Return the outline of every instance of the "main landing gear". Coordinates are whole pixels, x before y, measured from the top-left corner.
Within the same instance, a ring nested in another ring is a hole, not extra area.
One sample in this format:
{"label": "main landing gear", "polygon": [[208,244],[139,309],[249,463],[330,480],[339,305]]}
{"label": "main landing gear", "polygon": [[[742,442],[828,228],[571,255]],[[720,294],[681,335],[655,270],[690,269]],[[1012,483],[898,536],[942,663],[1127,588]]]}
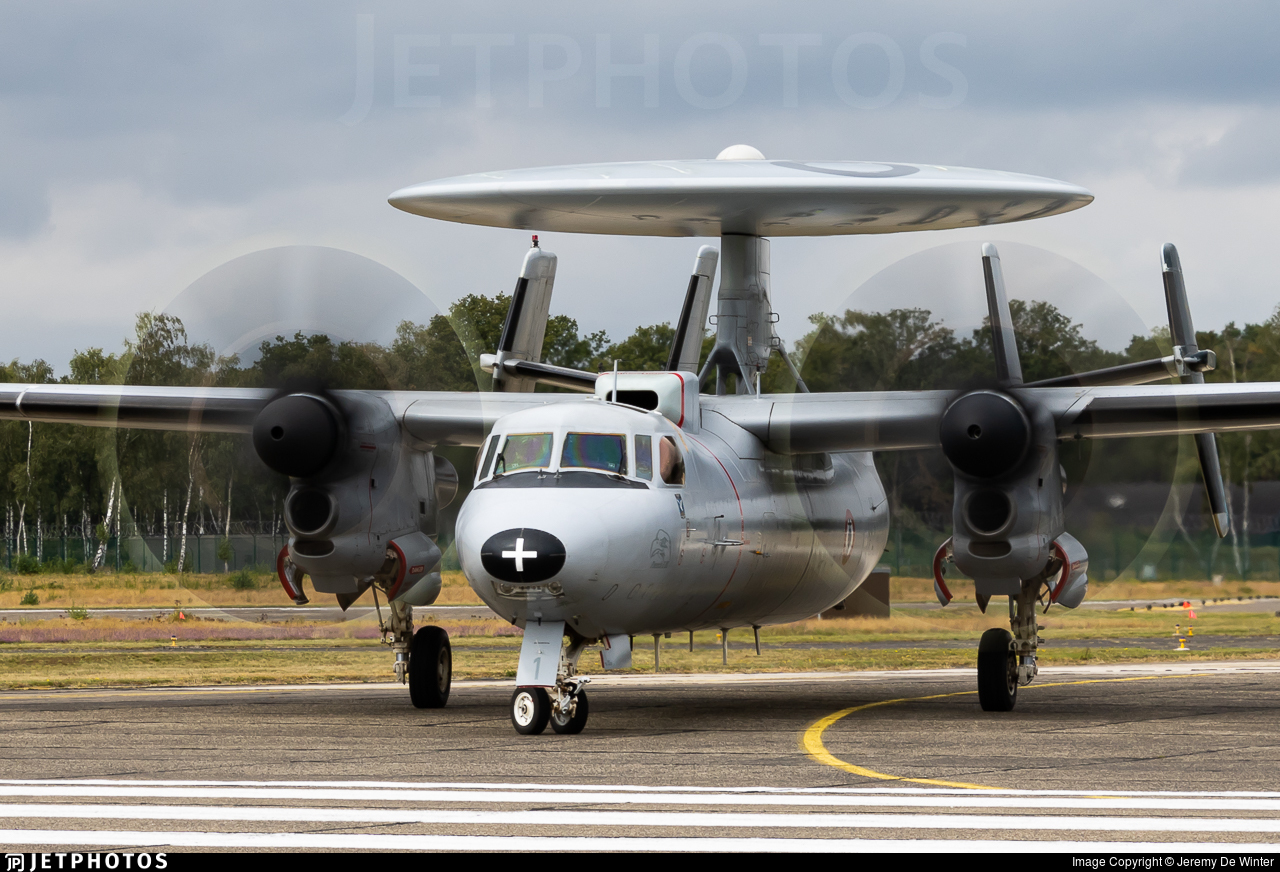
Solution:
{"label": "main landing gear", "polygon": [[447,703],[451,689],[452,669],[451,648],[447,632],[441,627],[427,625],[414,632],[411,606],[397,600],[388,604],[389,620],[382,625],[383,641],[392,647],[395,654],[395,674],[398,681],[408,683],[412,704],[418,708],[443,708]]}
{"label": "main landing gear", "polygon": [[1016,704],[1018,687],[1030,684],[1038,672],[1036,656],[1038,645],[1044,641],[1038,634],[1036,607],[1042,591],[1047,598],[1050,589],[1044,577],[1022,582],[1020,593],[1009,598],[1010,624],[1013,632],[998,628],[987,629],[980,639],[978,655],[978,694],[982,709],[986,711],[1011,711]]}
{"label": "main landing gear", "polygon": [[411,700],[416,708],[443,708],[447,703],[451,688],[451,674],[452,668],[451,649],[447,632],[438,626],[427,626],[420,629],[414,634],[410,648],[408,680]]}
{"label": "main landing gear", "polygon": [[[583,731],[589,716],[589,701],[584,687],[591,679],[576,674],[577,663],[589,640],[571,631],[568,646],[562,643],[563,623],[532,625],[526,627],[517,680],[519,685],[511,697],[511,722],[517,733],[524,735],[542,734],[549,723],[556,734],[575,735]],[[532,685],[531,681],[538,680],[542,657],[549,655],[552,647],[559,649],[554,686]]]}

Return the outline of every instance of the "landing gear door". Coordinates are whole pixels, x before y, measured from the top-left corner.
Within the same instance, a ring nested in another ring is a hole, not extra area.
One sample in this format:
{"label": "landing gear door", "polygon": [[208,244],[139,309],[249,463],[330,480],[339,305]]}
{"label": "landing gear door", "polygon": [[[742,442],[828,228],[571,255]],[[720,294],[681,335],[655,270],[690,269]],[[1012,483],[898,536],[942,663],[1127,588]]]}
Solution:
{"label": "landing gear door", "polygon": [[532,620],[525,626],[516,680],[516,687],[554,687],[556,683],[565,625],[563,621],[553,621],[537,622]]}

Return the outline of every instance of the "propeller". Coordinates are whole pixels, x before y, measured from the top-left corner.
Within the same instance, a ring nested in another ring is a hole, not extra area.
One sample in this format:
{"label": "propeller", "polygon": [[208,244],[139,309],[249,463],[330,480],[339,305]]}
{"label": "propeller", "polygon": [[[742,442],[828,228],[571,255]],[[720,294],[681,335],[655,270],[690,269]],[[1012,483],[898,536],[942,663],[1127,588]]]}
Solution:
{"label": "propeller", "polygon": [[1053,542],[1065,532],[1056,427],[1053,417],[1035,401],[1035,393],[1023,388],[1023,374],[998,251],[989,243],[982,246],[982,263],[995,361],[996,387],[965,392],[950,403],[939,422],[942,451],[952,466],[955,481],[951,558],[960,570],[976,580],[978,595],[1017,594],[1024,579],[1032,579],[1045,571],[1054,556]]}
{"label": "propeller", "polygon": [[[384,512],[383,503],[412,507],[423,519],[421,540],[401,541],[406,566],[433,566],[440,558],[430,538],[438,524],[436,513],[448,504],[460,478],[449,461],[438,455],[401,454],[393,415],[331,386],[346,386],[308,356],[311,341],[323,334],[336,346],[349,341],[341,355],[362,355],[369,342],[384,346],[400,337],[396,329],[403,320],[427,326],[442,310],[422,291],[385,265],[351,252],[316,246],[285,246],[242,255],[213,268],[173,297],[160,316],[181,320],[189,346],[207,345],[212,359],[238,357],[240,369],[258,360],[260,343],[272,343],[274,356],[265,370],[276,375],[275,393],[254,418],[250,446],[266,468],[292,479],[285,494],[278,479],[256,472],[233,437],[206,435],[180,453],[191,465],[176,493],[171,486],[163,501],[152,499],[126,477],[124,515],[141,526],[161,515],[176,529],[191,491],[188,514],[205,516],[204,567],[209,570],[217,540],[230,533],[227,523],[244,520],[246,506],[280,507],[296,549],[284,548],[275,560],[286,594],[298,604],[306,601],[301,575],[312,574],[327,547],[340,558],[351,519]],[[370,387],[399,387],[375,350],[363,358],[342,359],[346,379],[357,371]],[[128,379],[155,384],[156,364],[140,354]],[[125,439],[188,439],[184,436],[134,436],[130,430],[114,435],[122,451]],[[161,535],[145,541],[154,552],[146,562],[161,562]],[[177,557],[180,537],[174,532],[168,551]],[[383,570],[375,566],[360,572],[374,577]],[[407,590],[415,580],[411,572],[400,585]],[[255,544],[259,561],[265,562],[260,538]],[[237,553],[244,553],[236,535],[230,535]],[[282,529],[265,523],[261,534]],[[227,512],[228,496],[236,508]]]}
{"label": "propeller", "polygon": [[[1162,250],[1162,271],[1173,351],[1182,382],[1186,384],[1204,384],[1204,369],[1212,369],[1214,361],[1213,351],[1199,349],[1190,311],[1181,264],[1176,248],[1172,243],[1166,243]],[[1229,531],[1230,519],[1215,433],[1198,433],[1195,437],[1198,456],[1214,526],[1219,538],[1225,537]]]}
{"label": "propeller", "polygon": [[[1103,349],[1120,348],[1149,329],[1124,297],[1087,269],[1049,251],[1015,243],[982,249],[983,270],[965,269],[975,253],[972,243],[948,243],[905,257],[868,279],[835,312],[862,312],[856,319],[830,319],[830,330],[805,341],[804,375],[821,390],[970,387],[955,393],[941,435],[951,456],[926,454],[880,465],[886,486],[905,507],[945,538],[956,519],[949,479],[966,478],[971,486],[985,480],[1001,491],[1037,450],[1035,418],[1037,388],[1138,384],[1187,378],[1214,368],[1213,351],[1187,346],[1195,331],[1187,329],[1174,354],[1082,372],[1076,350],[1089,354],[1087,347],[1055,340],[1055,325],[1069,326],[1072,335],[1097,341]],[[1059,452],[1058,487],[1072,483],[1062,501],[1065,527],[1098,531],[1116,528],[1141,534],[1107,537],[1105,568],[1119,572],[1143,554],[1142,564],[1155,562],[1167,541],[1143,536],[1160,512],[1176,509],[1173,487],[1176,454],[1127,439],[1085,440],[1044,447]],[[978,327],[970,302],[978,293],[988,298],[986,334],[994,357],[985,380],[966,381],[973,359],[967,347],[968,325]],[[1030,300],[1024,316],[1037,332],[1014,341],[1009,296]],[[897,554],[885,555],[919,567],[916,538],[908,529]],[[1001,260],[1009,262],[1018,276],[1034,276],[1034,293],[1007,286]],[[998,499],[979,499],[973,509],[987,509],[987,525],[1002,505]],[[1018,360],[1018,347],[1036,349],[1034,358]],[[1215,509],[1215,525],[1225,530],[1229,519]],[[1060,362],[1045,357],[1045,349],[1062,349]],[[1065,362],[1067,375],[1042,378]],[[1041,311],[1032,300],[1046,300],[1053,308]],[[1185,292],[1174,295],[1186,313]],[[1211,464],[1206,480],[1219,480]],[[1203,451],[1212,465],[1216,450]],[[1022,514],[1015,499],[1010,513]],[[967,430],[977,423],[976,440]],[[1113,476],[1123,469],[1123,485]]]}

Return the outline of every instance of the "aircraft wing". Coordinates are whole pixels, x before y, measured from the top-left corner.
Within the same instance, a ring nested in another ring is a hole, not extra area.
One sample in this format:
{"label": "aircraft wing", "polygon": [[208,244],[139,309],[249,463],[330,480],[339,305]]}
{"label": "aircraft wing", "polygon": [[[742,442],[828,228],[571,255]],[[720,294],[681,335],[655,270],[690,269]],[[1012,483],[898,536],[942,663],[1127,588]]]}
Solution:
{"label": "aircraft wing", "polygon": [[0,384],[0,420],[23,420],[96,426],[234,433],[249,433],[257,413],[274,397],[274,392],[266,389],[45,384]]}
{"label": "aircraft wing", "polygon": [[[763,396],[703,397],[703,407],[716,410],[761,439],[773,452],[790,453],[909,450],[939,446],[939,421],[949,402],[960,393],[944,391],[894,391],[822,393]],[[1044,407],[1053,415],[1060,439],[1186,434],[1280,428],[1280,383],[1186,384],[1087,387],[1014,388],[1009,391],[1028,407]]]}
{"label": "aircraft wing", "polygon": [[756,396],[742,395],[700,398],[703,408],[715,410],[761,439],[770,450],[786,454],[798,453],[899,450],[935,447],[939,444],[939,420],[953,394],[947,391],[891,391],[887,392],[846,392]]}
{"label": "aircraft wing", "polygon": [[[45,384],[0,384],[0,420],[17,420],[97,426],[193,432],[250,433],[257,415],[278,393],[269,389]],[[514,411],[551,402],[582,401],[582,395],[538,393],[388,392],[372,392],[387,401],[409,434],[430,445],[480,445],[497,418]],[[347,391],[333,391],[338,399]]]}
{"label": "aircraft wing", "polygon": [[1054,412],[1060,438],[1097,438],[1259,430],[1280,427],[1280,382],[1236,384],[1181,384],[1099,387],[1084,389],[1045,388],[1025,390],[1043,392],[1040,397]]}

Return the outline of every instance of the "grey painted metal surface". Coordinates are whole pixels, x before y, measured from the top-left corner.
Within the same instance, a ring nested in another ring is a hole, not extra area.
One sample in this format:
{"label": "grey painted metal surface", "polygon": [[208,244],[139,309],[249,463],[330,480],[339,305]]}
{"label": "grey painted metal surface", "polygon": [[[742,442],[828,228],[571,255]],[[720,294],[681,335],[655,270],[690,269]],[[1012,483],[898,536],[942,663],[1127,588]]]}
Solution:
{"label": "grey painted metal surface", "polygon": [[480,225],[567,232],[661,236],[718,236],[733,233],[771,237],[864,234],[981,226],[1054,215],[1087,205],[1094,198],[1086,189],[1065,182],[1014,173],[928,165],[839,161],[735,160],[682,160],[564,166],[498,171],[426,182],[395,191],[388,200],[399,209],[427,217]]}

